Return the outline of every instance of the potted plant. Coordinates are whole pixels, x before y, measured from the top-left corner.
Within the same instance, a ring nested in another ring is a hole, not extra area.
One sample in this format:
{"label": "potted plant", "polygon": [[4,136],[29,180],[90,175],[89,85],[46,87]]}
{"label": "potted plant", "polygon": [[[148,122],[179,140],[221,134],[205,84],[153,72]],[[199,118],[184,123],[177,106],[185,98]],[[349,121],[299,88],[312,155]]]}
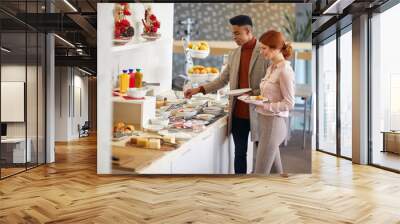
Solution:
{"label": "potted plant", "polygon": [[291,40],[295,42],[305,42],[310,41],[311,35],[312,15],[310,11],[305,11],[305,15],[307,19],[307,23],[299,25],[298,25],[296,21],[296,17],[292,15],[284,14],[285,19],[287,23],[287,25],[283,27],[284,31]]}

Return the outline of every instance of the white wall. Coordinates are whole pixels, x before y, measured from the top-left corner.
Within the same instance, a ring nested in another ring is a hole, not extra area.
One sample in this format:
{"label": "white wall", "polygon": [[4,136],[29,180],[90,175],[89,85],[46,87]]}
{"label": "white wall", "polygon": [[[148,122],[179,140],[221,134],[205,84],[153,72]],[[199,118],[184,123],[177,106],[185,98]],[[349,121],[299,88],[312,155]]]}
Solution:
{"label": "white wall", "polygon": [[[162,35],[160,39],[156,41],[139,44],[124,51],[115,52],[112,47],[113,29],[113,12],[114,4],[110,3],[102,3],[97,5],[97,40],[98,52],[97,65],[98,71],[97,88],[103,91],[99,91],[97,97],[99,103],[98,106],[97,124],[98,128],[97,133],[98,144],[97,161],[97,173],[102,174],[111,173],[111,136],[110,136],[112,125],[112,103],[111,92],[113,85],[113,79],[116,80],[122,69],[142,67],[144,75],[144,80],[150,82],[160,82],[161,86],[155,90],[155,93],[166,91],[171,89],[172,83],[172,67],[173,33],[173,4],[159,4],[151,3],[153,11],[161,23],[159,31]],[[133,11],[134,18],[138,19],[144,17],[144,5],[140,3],[130,4]],[[143,32],[136,29],[135,33]],[[136,24],[133,20],[131,24]]]}
{"label": "white wall", "polygon": [[[88,119],[88,78],[81,72],[75,68],[67,67],[56,67],[55,84],[56,88],[55,95],[55,131],[56,129],[55,137],[55,141],[70,141],[79,138],[78,128],[78,124],[83,125]],[[80,114],[79,105],[81,105],[82,112]]]}
{"label": "white wall", "polygon": [[[25,65],[2,65],[1,68],[1,81],[13,81],[26,82],[25,77],[26,72],[25,68],[26,69]],[[25,137],[25,126],[26,126],[24,122],[15,122],[17,123],[11,122],[13,123],[7,123],[7,136],[10,137]],[[32,70],[34,68],[32,67],[27,67],[28,71]],[[1,110],[5,110],[8,108],[1,108]]]}
{"label": "white wall", "polygon": [[[26,68],[29,75],[33,73],[36,74],[36,67],[31,66],[25,67],[25,65],[2,65],[1,70],[1,81],[11,81],[26,82],[25,78],[26,72]],[[7,133],[8,137],[25,137],[25,122],[12,122],[7,124]],[[36,99],[36,90],[32,93],[27,93],[28,98],[31,97],[35,97]],[[28,113],[28,121],[30,121],[34,118],[36,119],[36,115],[35,113],[33,117],[30,116],[33,115]],[[34,100],[30,99],[31,100],[27,99],[27,103],[31,102]],[[37,85],[36,84],[36,82],[32,83],[29,84]],[[7,108],[2,108],[2,110],[7,110]],[[35,103],[35,107],[36,109],[36,105]],[[29,124],[28,127],[30,126]]]}
{"label": "white wall", "polygon": [[55,141],[68,141],[68,124],[69,110],[68,112],[69,105],[68,101],[69,99],[68,92],[69,80],[68,71],[68,67],[56,67],[55,70]]}
{"label": "white wall", "polygon": [[[31,140],[31,146],[33,162],[36,162],[37,155],[35,154],[39,153],[39,164],[44,162],[45,145],[44,138],[45,131],[44,128],[45,123],[44,110],[44,95],[45,91],[43,87],[44,83],[44,75],[41,67],[31,66],[27,66],[19,64],[5,64],[1,66],[1,81],[11,81],[26,82],[26,106],[21,109],[26,110],[27,120],[24,122],[7,122],[7,137],[14,138],[24,138],[26,134],[26,137]],[[1,110],[8,110],[11,108],[1,108]],[[25,80],[27,76],[27,81]]]}

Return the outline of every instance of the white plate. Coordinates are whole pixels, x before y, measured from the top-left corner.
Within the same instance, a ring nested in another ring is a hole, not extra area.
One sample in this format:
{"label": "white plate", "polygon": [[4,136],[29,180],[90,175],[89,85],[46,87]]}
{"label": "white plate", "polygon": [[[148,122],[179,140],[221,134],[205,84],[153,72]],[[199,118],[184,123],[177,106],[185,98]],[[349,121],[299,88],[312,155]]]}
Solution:
{"label": "white plate", "polygon": [[128,39],[113,39],[114,44],[117,45],[123,45],[127,43],[132,39],[130,38]]}
{"label": "white plate", "polygon": [[268,102],[268,99],[264,98],[266,99],[260,100],[251,100],[249,96],[241,96],[239,97],[238,98],[238,99],[250,104],[254,104],[258,105],[261,101],[261,103]]}
{"label": "white plate", "polygon": [[253,90],[250,88],[246,88],[244,89],[238,89],[230,90],[227,94],[227,95],[234,96],[240,95],[248,92],[250,92]]}

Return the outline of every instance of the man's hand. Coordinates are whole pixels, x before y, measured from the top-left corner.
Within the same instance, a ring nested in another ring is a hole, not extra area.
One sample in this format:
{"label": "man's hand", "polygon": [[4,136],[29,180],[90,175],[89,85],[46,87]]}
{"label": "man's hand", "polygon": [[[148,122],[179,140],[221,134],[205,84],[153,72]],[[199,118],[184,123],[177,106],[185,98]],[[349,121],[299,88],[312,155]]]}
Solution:
{"label": "man's hand", "polygon": [[200,88],[198,86],[197,88],[189,89],[184,92],[184,94],[185,98],[189,98],[189,99],[194,95],[200,92]]}

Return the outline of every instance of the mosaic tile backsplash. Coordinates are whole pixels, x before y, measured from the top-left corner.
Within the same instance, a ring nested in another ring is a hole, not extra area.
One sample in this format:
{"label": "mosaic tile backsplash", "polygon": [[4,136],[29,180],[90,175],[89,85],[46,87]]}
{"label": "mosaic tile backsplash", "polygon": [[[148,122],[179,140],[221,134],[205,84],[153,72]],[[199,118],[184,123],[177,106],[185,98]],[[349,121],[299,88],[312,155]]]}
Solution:
{"label": "mosaic tile backsplash", "polygon": [[[194,32],[191,37],[192,40],[203,40],[210,41],[214,40],[221,41],[228,41],[232,40],[230,29],[229,19],[234,16],[241,14],[249,15],[253,19],[254,32],[257,38],[264,32],[270,29],[275,29],[283,32],[282,26],[287,25],[283,14],[295,15],[296,11],[296,5],[291,3],[287,4],[255,3],[239,3],[235,4],[217,3],[174,3],[174,40],[180,40],[186,27],[185,25],[180,25],[179,21],[184,20],[190,17],[196,21],[192,28]],[[194,59],[194,64],[199,64],[209,66],[214,66],[220,68],[223,60],[222,56],[210,56],[205,59]],[[184,73],[184,61],[185,59],[183,54],[173,54],[173,72],[174,76]]]}

